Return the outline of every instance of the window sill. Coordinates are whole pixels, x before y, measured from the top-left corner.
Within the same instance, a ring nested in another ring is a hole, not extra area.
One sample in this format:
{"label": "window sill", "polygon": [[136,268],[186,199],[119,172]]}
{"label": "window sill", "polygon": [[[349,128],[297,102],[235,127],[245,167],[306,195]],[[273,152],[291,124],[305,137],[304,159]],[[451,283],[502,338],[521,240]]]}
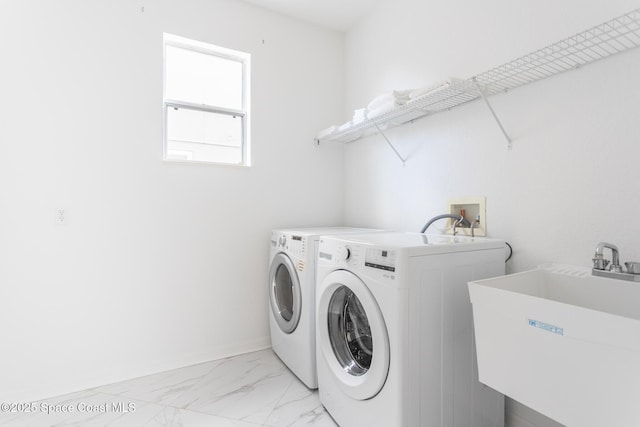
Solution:
{"label": "window sill", "polygon": [[187,160],[172,160],[162,159],[162,164],[188,165],[205,166],[217,166],[226,167],[247,169],[251,168],[251,164],[237,164],[214,162],[201,161]]}

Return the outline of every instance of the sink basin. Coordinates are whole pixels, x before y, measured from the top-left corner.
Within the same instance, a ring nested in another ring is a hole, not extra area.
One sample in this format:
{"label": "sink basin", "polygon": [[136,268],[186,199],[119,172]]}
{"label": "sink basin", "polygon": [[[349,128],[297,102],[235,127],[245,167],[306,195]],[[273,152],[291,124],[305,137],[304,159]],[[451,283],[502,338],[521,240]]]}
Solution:
{"label": "sink basin", "polygon": [[546,263],[535,270],[468,283],[473,310],[479,377],[481,382],[567,426],[592,427],[610,426],[623,427],[640,427],[640,307],[640,283],[593,276],[588,268]]}

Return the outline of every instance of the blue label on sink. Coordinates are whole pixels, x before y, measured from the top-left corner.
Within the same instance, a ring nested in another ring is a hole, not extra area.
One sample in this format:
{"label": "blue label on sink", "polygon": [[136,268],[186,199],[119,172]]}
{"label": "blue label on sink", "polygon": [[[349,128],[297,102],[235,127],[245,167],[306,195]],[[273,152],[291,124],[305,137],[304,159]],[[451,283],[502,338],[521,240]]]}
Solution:
{"label": "blue label on sink", "polygon": [[559,335],[564,335],[564,333],[563,328],[550,324],[536,320],[532,319],[528,319],[528,323],[530,327],[531,326]]}

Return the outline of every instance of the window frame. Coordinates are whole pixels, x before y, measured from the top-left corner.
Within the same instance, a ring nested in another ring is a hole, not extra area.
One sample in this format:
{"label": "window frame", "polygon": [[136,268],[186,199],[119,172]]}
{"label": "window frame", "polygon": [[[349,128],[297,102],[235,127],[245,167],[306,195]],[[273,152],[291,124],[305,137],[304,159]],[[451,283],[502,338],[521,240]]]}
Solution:
{"label": "window frame", "polygon": [[[247,167],[251,166],[250,153],[250,54],[191,39],[186,38],[163,32],[163,150],[162,157],[164,162],[196,164],[208,164]],[[198,104],[181,100],[167,98],[167,84],[166,80],[167,58],[167,46],[188,50],[242,63],[242,106],[240,110],[205,104]],[[237,163],[209,161],[202,160],[168,159],[167,156],[169,148],[168,143],[168,108],[179,108],[191,110],[238,117],[242,120],[241,131],[241,161]]]}

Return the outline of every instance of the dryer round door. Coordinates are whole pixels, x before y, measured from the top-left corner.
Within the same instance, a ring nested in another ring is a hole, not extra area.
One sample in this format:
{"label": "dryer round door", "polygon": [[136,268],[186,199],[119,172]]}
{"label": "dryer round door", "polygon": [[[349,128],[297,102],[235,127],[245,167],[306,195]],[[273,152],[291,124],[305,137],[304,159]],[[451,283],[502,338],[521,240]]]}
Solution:
{"label": "dryer round door", "polygon": [[282,252],[275,255],[272,261],[269,278],[270,296],[270,301],[272,310],[272,314],[281,330],[288,334],[294,331],[298,324],[301,313],[301,291],[299,279],[294,265],[290,258]]}
{"label": "dryer round door", "polygon": [[386,380],[389,368],[390,352],[388,335],[383,316],[375,299],[363,281],[354,274],[344,270],[337,270],[328,274],[321,284],[322,291],[319,299],[317,315],[318,327],[318,344],[322,349],[322,355],[341,388],[349,396],[359,401],[374,397],[382,388]]}

